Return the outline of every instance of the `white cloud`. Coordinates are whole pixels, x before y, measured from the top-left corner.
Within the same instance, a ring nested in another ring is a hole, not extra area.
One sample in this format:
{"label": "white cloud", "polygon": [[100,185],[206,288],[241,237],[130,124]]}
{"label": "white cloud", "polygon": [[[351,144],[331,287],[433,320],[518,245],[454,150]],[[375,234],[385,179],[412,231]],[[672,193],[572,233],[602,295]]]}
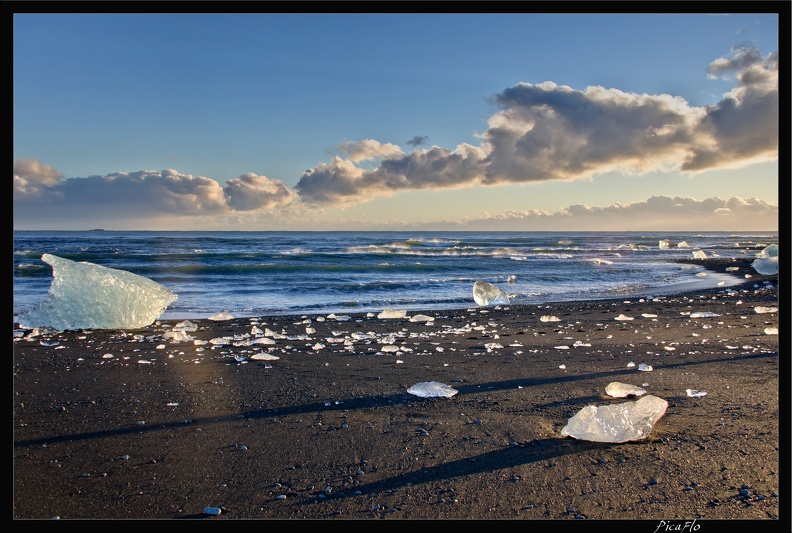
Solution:
{"label": "white cloud", "polygon": [[295,193],[280,181],[249,173],[228,181],[225,187],[209,178],[182,174],[172,169],[160,171],[145,170],[134,172],[120,172],[104,176],[92,176],[85,178],[60,179],[61,174],[50,167],[33,160],[17,161],[14,178],[15,219],[34,220],[39,217],[56,216],[67,218],[79,218],[91,215],[95,219],[106,218],[127,220],[166,215],[186,216],[222,215],[240,211],[269,210],[288,204],[296,197]]}
{"label": "white cloud", "polygon": [[14,199],[22,201],[28,198],[36,198],[46,195],[54,194],[57,197],[56,187],[60,185],[64,175],[48,165],[43,164],[37,160],[33,159],[22,159],[15,162],[13,179],[14,187]]}
{"label": "white cloud", "polygon": [[396,157],[403,155],[402,149],[397,145],[390,143],[383,144],[373,139],[366,139],[358,141],[347,141],[340,144],[336,150],[347,154],[349,160],[356,162],[361,161],[378,159]]}
{"label": "white cloud", "polygon": [[[684,171],[692,174],[719,168],[733,168],[778,158],[778,61],[775,52],[763,58],[753,46],[743,45],[735,48],[731,57],[715,59],[707,69],[712,75],[737,70],[738,85],[715,106],[694,107],[682,98],[664,94],[657,95],[637,94],[597,86],[579,90],[549,82],[537,84],[519,83],[494,97],[501,110],[490,118],[480,146],[460,145],[454,150],[435,146],[405,154],[369,139],[355,143],[344,143],[350,158],[336,157],[305,172],[295,188],[303,201],[315,204],[348,205],[406,190],[435,189],[559,180],[587,179],[614,170],[629,174],[653,171]],[[371,169],[355,165],[370,151],[384,158],[378,167]]]}
{"label": "white cloud", "polygon": [[282,182],[252,173],[249,173],[227,181],[224,190],[228,207],[234,210],[242,211],[262,209],[269,209],[288,204],[296,198],[296,194]]}

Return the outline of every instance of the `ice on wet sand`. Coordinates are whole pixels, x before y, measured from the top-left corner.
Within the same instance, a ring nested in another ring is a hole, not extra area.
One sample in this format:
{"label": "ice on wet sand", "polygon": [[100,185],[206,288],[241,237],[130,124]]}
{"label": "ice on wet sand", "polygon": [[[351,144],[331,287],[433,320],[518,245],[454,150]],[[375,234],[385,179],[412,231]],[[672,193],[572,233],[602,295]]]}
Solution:
{"label": "ice on wet sand", "polygon": [[476,303],[480,306],[484,306],[505,304],[509,304],[509,299],[505,293],[495,286],[485,281],[478,280],[474,283],[473,290],[473,296]]}
{"label": "ice on wet sand", "polygon": [[19,316],[18,321],[21,326],[30,328],[41,327],[58,330],[142,328],[152,324],[177,297],[172,291],[150,279],[126,271],[109,268],[86,262],[76,262],[49,254],[44,254],[41,260],[53,267],[53,279],[48,294],[42,302]]}
{"label": "ice on wet sand", "polygon": [[668,402],[656,396],[650,395],[633,402],[599,406],[589,405],[580,410],[572,417],[561,431],[562,435],[577,439],[598,442],[619,443],[643,439],[648,436],[656,423],[665,413],[668,406]]}
{"label": "ice on wet sand", "polygon": [[757,255],[758,258],[752,262],[752,266],[759,274],[766,275],[774,275],[778,273],[778,246],[774,244],[766,247]]}
{"label": "ice on wet sand", "polygon": [[451,397],[458,393],[457,390],[445,384],[434,381],[418,383],[407,389],[407,393],[417,396],[426,398],[433,397]]}
{"label": "ice on wet sand", "polygon": [[641,396],[646,394],[646,390],[638,386],[617,382],[612,382],[606,386],[605,390],[608,395],[612,397],[616,397]]}

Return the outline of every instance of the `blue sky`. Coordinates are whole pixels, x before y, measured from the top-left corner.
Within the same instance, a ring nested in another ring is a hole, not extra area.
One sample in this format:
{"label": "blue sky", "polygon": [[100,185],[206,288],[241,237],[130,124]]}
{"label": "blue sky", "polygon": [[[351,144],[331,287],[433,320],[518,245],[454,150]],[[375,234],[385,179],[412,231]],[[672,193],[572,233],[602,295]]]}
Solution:
{"label": "blue sky", "polygon": [[333,229],[598,230],[778,230],[778,14],[759,14],[352,14],[213,13],[209,14],[58,14],[14,13],[13,22],[14,229],[139,229],[320,230]]}

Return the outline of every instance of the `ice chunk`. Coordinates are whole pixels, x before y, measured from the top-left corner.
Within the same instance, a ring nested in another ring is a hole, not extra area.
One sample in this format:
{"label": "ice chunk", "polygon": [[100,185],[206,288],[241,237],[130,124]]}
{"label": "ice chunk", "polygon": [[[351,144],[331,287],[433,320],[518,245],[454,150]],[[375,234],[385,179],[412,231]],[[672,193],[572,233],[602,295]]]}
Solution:
{"label": "ice chunk", "polygon": [[632,317],[627,316],[623,314],[618,315],[620,316],[615,317],[615,320],[622,321],[627,321],[634,320],[634,318]]}
{"label": "ice chunk", "polygon": [[45,253],[40,259],[53,267],[53,279],[48,294],[42,302],[18,317],[19,324],[25,327],[43,327],[59,330],[143,328],[154,322],[172,302],[177,300],[177,295],[165,287],[147,278],[126,271],[114,269],[86,262],[76,262]]}
{"label": "ice chunk", "polygon": [[670,248],[672,242],[668,239],[661,239],[659,242],[659,248],[662,249],[666,249]]}
{"label": "ice chunk", "polygon": [[433,381],[429,382],[420,382],[407,389],[408,393],[416,396],[428,398],[429,397],[451,397],[458,393],[457,390],[445,384],[438,382]]}
{"label": "ice chunk", "polygon": [[690,246],[686,241],[682,241],[677,244],[678,249],[679,248],[689,248]]}
{"label": "ice chunk", "polygon": [[473,296],[476,303],[480,306],[485,306],[503,304],[509,304],[509,300],[506,294],[504,293],[498,288],[487,282],[479,280],[474,283],[473,290]]}
{"label": "ice chunk", "polygon": [[756,306],[755,308],[754,306],[754,311],[759,314],[774,313],[778,311],[778,307],[772,307]]}
{"label": "ice chunk", "polygon": [[656,423],[665,413],[668,406],[668,402],[656,396],[650,395],[633,402],[600,406],[589,405],[580,410],[572,417],[561,431],[562,436],[568,436],[578,439],[599,442],[619,443],[643,439],[647,437]]}
{"label": "ice chunk", "polygon": [[407,310],[400,310],[386,309],[377,315],[377,318],[382,319],[398,318],[402,318],[406,317]]}
{"label": "ice chunk", "polygon": [[410,322],[434,322],[435,318],[434,317],[422,314],[417,314],[419,315],[415,315],[410,318]]}
{"label": "ice chunk", "polygon": [[557,316],[551,315],[544,315],[540,317],[540,321],[543,322],[559,322],[560,320]]}
{"label": "ice chunk", "polygon": [[686,389],[686,393],[688,397],[692,397],[696,398],[703,397],[707,395],[707,392],[703,391],[699,391],[694,389]]}
{"label": "ice chunk", "polygon": [[640,387],[619,382],[612,382],[606,386],[605,391],[609,396],[621,398],[631,396],[641,396],[646,394],[646,390]]}
{"label": "ice chunk", "polygon": [[230,320],[234,318],[231,314],[225,312],[221,312],[208,317],[209,320],[217,321],[221,321]]}
{"label": "ice chunk", "polygon": [[652,366],[645,363],[640,363],[638,367],[639,372],[640,371],[647,372],[653,371],[653,367]]}
{"label": "ice chunk", "polygon": [[277,356],[262,352],[258,353],[250,356],[250,359],[255,360],[277,360],[280,358]]}
{"label": "ice chunk", "polygon": [[694,312],[690,314],[690,318],[701,318],[718,317],[721,315],[711,312],[703,311],[705,312]]}
{"label": "ice chunk", "polygon": [[708,256],[707,256],[705,252],[699,249],[696,249],[693,253],[693,258],[698,259],[707,259]]}
{"label": "ice chunk", "polygon": [[752,266],[759,274],[766,275],[773,275],[778,274],[778,246],[774,244],[766,247],[757,255],[758,258],[752,262]]}

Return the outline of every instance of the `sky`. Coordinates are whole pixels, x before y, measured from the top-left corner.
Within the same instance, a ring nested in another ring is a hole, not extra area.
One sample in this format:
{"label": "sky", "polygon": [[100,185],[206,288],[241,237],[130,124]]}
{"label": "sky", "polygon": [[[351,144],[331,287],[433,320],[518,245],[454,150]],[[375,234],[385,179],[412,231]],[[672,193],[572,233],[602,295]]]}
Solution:
{"label": "sky", "polygon": [[778,231],[779,127],[788,129],[788,108],[779,116],[779,25],[787,26],[782,51],[788,52],[789,13],[537,13],[126,13],[122,14],[13,12],[13,229],[202,230],[265,230]]}

